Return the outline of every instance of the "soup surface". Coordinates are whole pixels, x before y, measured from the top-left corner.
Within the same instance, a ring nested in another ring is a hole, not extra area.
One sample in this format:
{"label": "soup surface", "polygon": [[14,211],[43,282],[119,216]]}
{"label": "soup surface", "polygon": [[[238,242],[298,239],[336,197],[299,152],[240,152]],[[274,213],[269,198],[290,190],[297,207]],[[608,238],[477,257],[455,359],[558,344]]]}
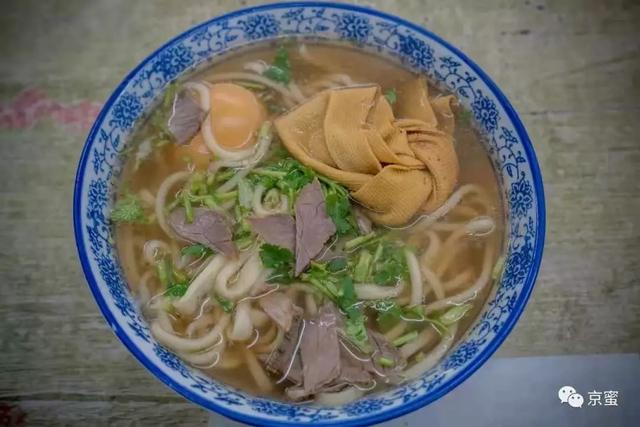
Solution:
{"label": "soup surface", "polygon": [[451,348],[476,316],[501,267],[500,256],[503,239],[503,211],[496,178],[469,113],[457,105],[456,97],[442,92],[408,70],[384,58],[341,46],[300,43],[256,48],[234,54],[167,89],[163,100],[133,135],[111,219],[116,229],[116,245],[125,274],[156,339],[190,364],[217,379],[251,393],[290,401],[340,404],[419,376],[434,366]]}

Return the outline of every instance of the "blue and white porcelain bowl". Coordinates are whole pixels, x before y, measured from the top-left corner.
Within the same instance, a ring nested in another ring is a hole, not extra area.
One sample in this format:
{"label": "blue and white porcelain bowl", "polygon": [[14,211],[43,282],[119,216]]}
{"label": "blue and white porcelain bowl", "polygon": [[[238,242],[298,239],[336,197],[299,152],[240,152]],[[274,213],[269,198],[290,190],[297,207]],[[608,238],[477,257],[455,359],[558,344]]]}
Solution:
{"label": "blue and white porcelain bowl", "polygon": [[[131,353],[154,375],[184,397],[208,409],[249,424],[274,426],[307,423],[348,426],[377,423],[412,411],[438,399],[458,385],[482,365],[505,339],[521,314],[532,291],[541,260],[545,229],[545,212],[542,180],[532,145],[518,116],[502,92],[483,71],[460,51],[426,29],[396,17],[372,10],[345,4],[304,2],[271,4],[242,10],[210,20],[176,37],[148,57],[127,76],[111,95],[90,132],[78,166],[73,207],[75,235],[80,260],[90,288],[107,322]],[[161,95],[167,83],[231,51],[254,43],[281,37],[311,37],[317,39],[353,42],[357,48],[370,50],[402,62],[450,89],[473,114],[480,129],[486,136],[485,145],[500,181],[507,214],[507,242],[504,272],[479,316],[469,331],[440,363],[421,378],[384,393],[371,395],[341,407],[319,407],[290,404],[252,396],[214,380],[192,368],[154,341],[129,291],[112,244],[112,230],[107,219],[114,196],[115,185],[122,166],[120,156],[136,123]]]}

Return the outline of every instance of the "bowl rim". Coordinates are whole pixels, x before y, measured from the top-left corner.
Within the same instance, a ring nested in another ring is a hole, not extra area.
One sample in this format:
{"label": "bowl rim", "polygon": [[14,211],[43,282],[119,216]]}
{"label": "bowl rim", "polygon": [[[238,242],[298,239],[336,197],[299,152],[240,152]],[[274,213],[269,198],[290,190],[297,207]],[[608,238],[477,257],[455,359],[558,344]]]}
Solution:
{"label": "bowl rim", "polygon": [[[474,357],[474,361],[459,372],[436,393],[428,393],[411,402],[379,413],[350,420],[329,420],[316,422],[320,425],[368,425],[385,421],[407,414],[437,400],[450,392],[463,382],[488,360],[511,332],[522,313],[533,290],[542,260],[546,230],[546,213],[543,180],[533,145],[523,124],[514,108],[500,89],[480,67],[458,48],[424,27],[392,14],[367,7],[330,1],[294,1],[286,2],[268,3],[239,9],[213,17],[178,34],[156,49],[136,65],[117,86],[104,104],[85,141],[79,160],[75,178],[72,213],[75,242],[82,269],[92,294],[103,316],[116,336],[145,369],[187,400],[234,420],[252,425],[266,423],[266,419],[229,409],[211,400],[196,395],[157,368],[120,327],[100,291],[89,262],[83,239],[81,201],[85,170],[91,150],[91,142],[95,137],[105,116],[111,108],[114,102],[137,73],[162,51],[175,42],[202,28],[234,17],[261,11],[297,7],[327,7],[360,13],[395,22],[435,41],[451,51],[457,58],[474,71],[491,90],[512,124],[523,146],[531,173],[536,199],[536,210],[537,230],[532,261],[528,274],[523,283],[523,289],[509,317],[503,326],[502,333],[495,336],[483,351]],[[299,424],[295,422],[269,419],[268,426],[290,426]]]}

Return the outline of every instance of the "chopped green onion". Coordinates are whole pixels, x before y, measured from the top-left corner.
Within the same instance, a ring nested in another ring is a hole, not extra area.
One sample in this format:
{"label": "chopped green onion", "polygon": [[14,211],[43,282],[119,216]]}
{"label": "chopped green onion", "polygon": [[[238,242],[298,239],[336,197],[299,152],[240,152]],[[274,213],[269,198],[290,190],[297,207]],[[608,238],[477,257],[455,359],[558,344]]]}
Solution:
{"label": "chopped green onion", "polygon": [[449,309],[443,314],[438,317],[439,321],[446,326],[449,326],[457,322],[472,308],[472,304],[463,304],[461,305],[455,306]]}
{"label": "chopped green onion", "polygon": [[370,242],[378,236],[373,231],[363,236],[360,236],[346,242],[344,246],[345,250],[351,250]]}
{"label": "chopped green onion", "polygon": [[225,313],[231,313],[234,309],[235,306],[233,302],[221,296],[216,294],[215,297],[216,301],[218,302]]}
{"label": "chopped green onion", "polygon": [[176,197],[171,203],[167,205],[165,209],[167,211],[165,212],[170,212],[178,206],[181,202],[182,201],[180,197]]}
{"label": "chopped green onion", "polygon": [[186,274],[186,273],[179,269],[175,268],[174,268],[172,272],[174,280],[178,282],[188,282],[189,278]]}
{"label": "chopped green onion", "polygon": [[395,364],[393,360],[389,358],[385,357],[381,357],[377,359],[378,364],[383,367],[391,367],[395,366]]}
{"label": "chopped green onion", "polygon": [[252,204],[253,195],[253,191],[249,182],[246,178],[238,181],[238,202],[240,206],[247,208],[251,208]]}
{"label": "chopped green onion", "polygon": [[375,266],[380,259],[383,253],[383,249],[384,249],[383,245],[380,242],[377,246],[373,256],[372,262],[372,266],[373,264]]}
{"label": "chopped green onion", "polygon": [[392,343],[395,347],[399,347],[405,344],[414,340],[418,337],[418,332],[414,330],[414,331],[408,333],[399,337],[392,342]]}
{"label": "chopped green onion", "polygon": [[243,251],[247,249],[251,246],[252,246],[254,242],[253,238],[249,235],[248,236],[244,236],[235,240],[236,245],[240,251]]}
{"label": "chopped green onion", "polygon": [[216,179],[216,174],[214,173],[207,173],[205,182],[208,187],[213,185],[215,183]]}
{"label": "chopped green onion", "polygon": [[158,278],[163,286],[166,288],[170,286],[172,275],[172,267],[171,263],[168,259],[164,258],[157,262],[156,266],[157,274]]}
{"label": "chopped green onion", "polygon": [[215,200],[217,199],[212,195],[208,195],[204,196],[198,197],[198,201],[207,207],[211,209],[216,209],[219,207],[219,203]]}
{"label": "chopped green onion", "polygon": [[219,171],[215,176],[215,181],[216,183],[220,183],[224,182],[228,180],[235,175],[236,171],[233,169],[227,169],[224,171]]}
{"label": "chopped green onion", "polygon": [[353,278],[356,282],[360,282],[360,283],[368,281],[369,274],[372,258],[373,258],[369,251],[365,250],[361,250],[358,257],[357,263],[354,269]]}
{"label": "chopped green onion", "polygon": [[411,307],[404,307],[402,310],[402,317],[414,321],[421,321],[425,320],[424,311],[424,307],[420,305],[416,305]]}
{"label": "chopped green onion", "polygon": [[189,193],[198,195],[202,195],[207,193],[207,188],[206,179],[205,175],[201,172],[194,172],[191,176],[188,182],[188,189]]}
{"label": "chopped green onion", "polygon": [[219,200],[224,201],[230,201],[236,198],[238,194],[238,192],[234,190],[224,193],[216,193],[215,195]]}
{"label": "chopped green onion", "polygon": [[191,201],[187,192],[183,192],[182,197],[183,207],[184,205],[185,211],[185,218],[187,223],[192,223],[194,219],[194,215],[192,206]]}
{"label": "chopped green onion", "polygon": [[190,256],[194,257],[199,258],[203,256],[208,256],[213,254],[213,251],[208,247],[201,244],[195,244],[181,248],[181,254],[185,256]]}
{"label": "chopped green onion", "polygon": [[256,168],[250,173],[255,174],[260,176],[264,176],[278,178],[283,178],[286,176],[286,172],[282,171],[271,170],[263,168]]}

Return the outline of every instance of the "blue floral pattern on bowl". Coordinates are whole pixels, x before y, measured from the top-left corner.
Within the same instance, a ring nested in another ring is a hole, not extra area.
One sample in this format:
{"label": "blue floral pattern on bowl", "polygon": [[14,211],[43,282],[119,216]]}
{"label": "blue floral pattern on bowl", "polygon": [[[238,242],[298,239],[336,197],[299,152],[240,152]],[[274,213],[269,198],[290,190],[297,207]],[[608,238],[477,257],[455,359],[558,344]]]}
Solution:
{"label": "blue floral pattern on bowl", "polygon": [[[541,259],[545,226],[544,198],[541,178],[534,152],[525,130],[512,107],[492,81],[463,54],[432,33],[398,18],[365,8],[338,4],[306,2],[267,5],[243,10],[211,20],[178,36],[154,53],[125,78],[108,101],[88,137],[78,168],[74,198],[74,224],[79,256],[91,290],[109,325],[128,348],[153,374],[185,397],[205,407],[240,421],[261,425],[292,425],[311,422],[318,425],[360,425],[380,422],[418,408],[442,396],[469,376],[490,356],[507,336],[523,309],[532,290]],[[115,182],[121,170],[120,155],[133,126],[158,100],[165,86],[173,80],[225,53],[257,41],[292,36],[354,43],[360,48],[376,52],[403,63],[457,94],[462,104],[472,111],[477,124],[486,137],[485,145],[502,186],[508,222],[506,258],[503,274],[474,325],[452,351],[435,367],[421,378],[387,392],[373,395],[342,407],[329,408],[289,404],[251,396],[211,379],[189,366],[154,341],[127,287],[112,244],[112,233],[107,218],[114,195]]]}

